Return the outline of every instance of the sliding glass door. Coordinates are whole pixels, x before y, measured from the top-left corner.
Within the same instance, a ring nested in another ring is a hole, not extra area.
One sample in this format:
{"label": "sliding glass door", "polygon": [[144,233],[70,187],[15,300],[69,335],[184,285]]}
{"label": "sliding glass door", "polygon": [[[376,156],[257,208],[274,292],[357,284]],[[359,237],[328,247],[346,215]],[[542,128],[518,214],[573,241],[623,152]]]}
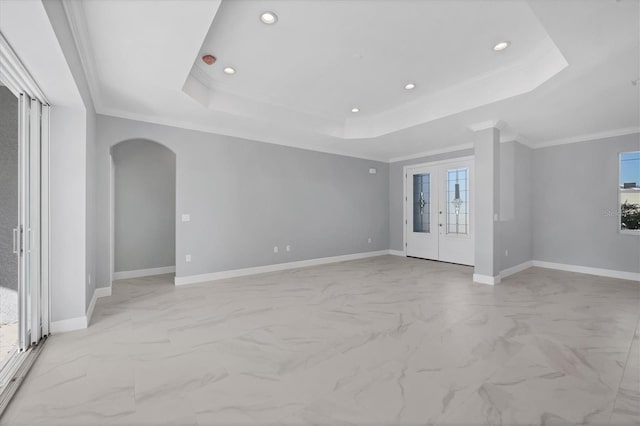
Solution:
{"label": "sliding glass door", "polygon": [[0,224],[0,312],[0,347],[7,350],[0,359],[0,414],[38,353],[43,338],[49,334],[49,161],[49,108],[45,98],[0,33],[0,102],[1,109],[0,148],[3,156],[0,173],[0,201],[3,216]]}
{"label": "sliding glass door", "polygon": [[19,217],[20,209],[20,155],[19,126],[19,100],[6,86],[0,86],[0,372],[5,363],[14,356],[19,347],[19,300],[18,296],[19,280],[19,259],[17,255],[18,237],[16,228],[20,221]]}
{"label": "sliding glass door", "polygon": [[48,296],[43,279],[44,265],[48,271],[48,265],[42,264],[46,257],[42,256],[43,248],[42,222],[47,216],[43,214],[43,199],[48,197],[42,190],[43,171],[46,167],[43,160],[43,139],[46,145],[48,134],[48,116],[49,108],[36,99],[31,99],[23,92],[19,97],[19,171],[19,222],[13,232],[15,243],[13,252],[17,257],[18,269],[19,349],[24,352],[30,345],[38,343],[43,335],[48,334],[48,303],[43,303],[43,295]]}

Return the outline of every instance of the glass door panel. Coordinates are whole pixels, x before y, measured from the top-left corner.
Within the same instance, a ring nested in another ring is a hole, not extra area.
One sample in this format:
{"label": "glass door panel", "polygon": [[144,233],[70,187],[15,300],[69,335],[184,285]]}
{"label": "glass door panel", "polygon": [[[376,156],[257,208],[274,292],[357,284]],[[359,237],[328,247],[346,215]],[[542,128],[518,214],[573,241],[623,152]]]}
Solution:
{"label": "glass door panel", "polygon": [[447,199],[446,234],[463,235],[467,235],[469,231],[468,190],[468,168],[448,169],[446,173],[447,177],[447,188],[446,189]]}
{"label": "glass door panel", "polygon": [[19,120],[20,132],[20,204],[19,249],[19,290],[18,294],[19,302],[19,320],[20,324],[19,341],[20,350],[26,350],[30,343],[30,318],[31,314],[30,299],[30,268],[29,261],[30,257],[28,252],[30,212],[30,143],[30,108],[31,100],[22,93],[19,98],[20,116]]}
{"label": "glass door panel", "polygon": [[19,103],[18,99],[6,86],[0,86],[0,369],[10,359],[18,348],[19,338],[19,303],[18,298],[19,276],[19,224],[20,204],[19,191],[20,180]]}
{"label": "glass door panel", "polygon": [[425,173],[423,174],[413,174],[413,232],[430,232],[430,173]]}

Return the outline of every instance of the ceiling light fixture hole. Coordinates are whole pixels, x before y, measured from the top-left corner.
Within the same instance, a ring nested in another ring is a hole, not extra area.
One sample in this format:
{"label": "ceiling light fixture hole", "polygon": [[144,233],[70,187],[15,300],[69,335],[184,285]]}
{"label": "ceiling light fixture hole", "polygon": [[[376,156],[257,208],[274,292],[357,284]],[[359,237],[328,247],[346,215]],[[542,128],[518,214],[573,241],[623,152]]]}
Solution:
{"label": "ceiling light fixture hole", "polygon": [[266,11],[261,14],[260,17],[261,22],[262,22],[267,25],[271,25],[275,24],[278,20],[278,18],[276,14],[272,12]]}
{"label": "ceiling light fixture hole", "polygon": [[510,46],[511,42],[509,41],[502,41],[497,43],[493,46],[493,50],[497,52],[502,51],[506,49]]}

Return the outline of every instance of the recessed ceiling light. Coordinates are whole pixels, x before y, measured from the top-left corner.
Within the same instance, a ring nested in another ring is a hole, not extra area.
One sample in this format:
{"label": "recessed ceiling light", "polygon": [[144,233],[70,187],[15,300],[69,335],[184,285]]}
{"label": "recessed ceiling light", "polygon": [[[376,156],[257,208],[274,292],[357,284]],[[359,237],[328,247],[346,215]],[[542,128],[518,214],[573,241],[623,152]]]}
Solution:
{"label": "recessed ceiling light", "polygon": [[411,90],[415,88],[417,86],[413,83],[409,83],[404,86],[404,88],[407,90]]}
{"label": "recessed ceiling light", "polygon": [[278,19],[277,15],[275,13],[266,11],[268,12],[264,12],[260,15],[260,19],[264,24],[271,25],[276,23]]}
{"label": "recessed ceiling light", "polygon": [[232,75],[236,73],[236,70],[234,68],[230,67],[225,67],[223,70],[224,73],[230,75]]}
{"label": "recessed ceiling light", "polygon": [[355,107],[351,109],[352,114],[353,113],[356,113],[360,111],[359,108]]}
{"label": "recessed ceiling light", "polygon": [[496,51],[500,51],[504,50],[510,46],[510,42],[508,41],[503,41],[494,45],[493,50]]}

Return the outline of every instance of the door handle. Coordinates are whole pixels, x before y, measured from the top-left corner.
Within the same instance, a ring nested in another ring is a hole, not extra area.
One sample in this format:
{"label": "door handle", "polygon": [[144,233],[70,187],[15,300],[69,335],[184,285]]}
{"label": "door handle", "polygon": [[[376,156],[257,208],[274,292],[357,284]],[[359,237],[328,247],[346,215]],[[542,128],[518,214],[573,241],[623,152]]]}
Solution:
{"label": "door handle", "polygon": [[27,252],[27,253],[31,253],[31,252],[33,245],[33,235],[31,231],[31,228],[27,228],[26,242],[25,244]]}
{"label": "door handle", "polygon": [[18,228],[14,228],[13,231],[13,252],[14,254],[18,254],[18,232],[19,232]]}

